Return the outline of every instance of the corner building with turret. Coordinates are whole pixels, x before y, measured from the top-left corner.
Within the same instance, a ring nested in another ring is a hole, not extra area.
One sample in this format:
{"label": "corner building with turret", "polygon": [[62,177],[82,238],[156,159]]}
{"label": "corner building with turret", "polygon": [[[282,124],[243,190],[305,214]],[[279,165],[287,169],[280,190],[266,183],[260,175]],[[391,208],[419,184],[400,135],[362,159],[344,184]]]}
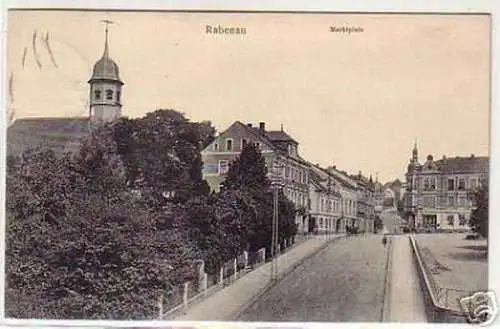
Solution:
{"label": "corner building with turret", "polygon": [[467,157],[448,157],[444,156],[439,160],[435,160],[432,155],[428,155],[423,163],[419,163],[417,146],[415,143],[406,173],[406,190],[404,194],[404,212],[410,228],[428,231],[470,229],[469,222],[471,213],[476,207],[472,192],[487,181],[489,169],[489,158],[471,155]]}

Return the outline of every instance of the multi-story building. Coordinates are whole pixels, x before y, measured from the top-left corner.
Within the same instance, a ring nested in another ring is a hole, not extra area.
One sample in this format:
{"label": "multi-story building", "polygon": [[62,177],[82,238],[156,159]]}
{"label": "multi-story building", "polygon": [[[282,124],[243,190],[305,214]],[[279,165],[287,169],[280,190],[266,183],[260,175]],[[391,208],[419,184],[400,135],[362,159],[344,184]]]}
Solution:
{"label": "multi-story building", "polygon": [[317,165],[311,165],[309,177],[309,196],[310,200],[309,219],[309,223],[308,232],[314,230],[318,232],[343,232],[345,229],[345,221],[342,223],[341,212],[342,195],[340,193],[340,185],[329,172]]}
{"label": "multi-story building", "polygon": [[374,232],[375,210],[375,185],[371,176],[368,178],[364,177],[360,171],[357,175],[351,175],[351,178],[357,183],[358,187],[357,194],[358,194],[357,203],[357,208],[358,226],[360,231],[365,232]]}
{"label": "multi-story building", "polygon": [[488,175],[489,157],[476,157],[476,156],[448,158],[444,156],[439,160],[435,161],[432,155],[428,155],[424,163],[420,164],[418,160],[418,151],[415,144],[406,174],[406,190],[404,200],[404,209],[410,227],[435,230],[440,228],[447,229],[468,228],[470,215],[475,206],[474,202],[469,193],[479,186]]}
{"label": "multi-story building", "polygon": [[203,175],[213,191],[218,191],[229,169],[230,163],[239,156],[245,144],[251,142],[258,146],[265,160],[270,176],[275,167],[279,168],[276,174],[282,177],[284,183],[283,192],[295,205],[297,212],[296,222],[300,233],[307,230],[309,191],[308,179],[309,171],[309,164],[300,157],[298,150],[299,143],[282,130],[267,131],[264,122],[260,122],[258,127],[236,121],[231,126],[216,137],[214,141],[201,152],[203,163]]}
{"label": "multi-story building", "polygon": [[355,180],[351,179],[346,172],[338,170],[335,166],[331,166],[326,169],[334,180],[334,183],[338,184],[338,190],[341,194],[340,205],[340,221],[337,221],[336,226],[336,231],[340,232],[344,232],[347,226],[352,227],[359,226],[357,205],[359,188]]}

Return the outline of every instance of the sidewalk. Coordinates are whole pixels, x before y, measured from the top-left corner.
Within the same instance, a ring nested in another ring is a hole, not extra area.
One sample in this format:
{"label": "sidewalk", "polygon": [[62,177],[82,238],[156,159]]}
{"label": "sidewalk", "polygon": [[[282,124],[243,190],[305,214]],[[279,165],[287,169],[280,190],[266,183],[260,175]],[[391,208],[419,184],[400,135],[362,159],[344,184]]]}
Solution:
{"label": "sidewalk", "polygon": [[400,235],[398,236],[392,236],[392,259],[390,288],[389,317],[389,322],[427,322],[424,305],[417,275],[416,269],[414,264],[410,246],[407,235]]}
{"label": "sidewalk", "polygon": [[[261,293],[265,290],[270,281],[271,263],[266,264],[247,274],[236,281],[229,286],[211,296],[188,308],[185,313],[173,319],[175,321],[232,321],[243,308],[247,306]],[[284,254],[278,257],[278,275],[283,276],[293,269],[309,256],[320,250],[328,244],[328,242],[325,235],[312,237],[296,246]],[[342,237],[343,235],[330,236],[330,241]]]}

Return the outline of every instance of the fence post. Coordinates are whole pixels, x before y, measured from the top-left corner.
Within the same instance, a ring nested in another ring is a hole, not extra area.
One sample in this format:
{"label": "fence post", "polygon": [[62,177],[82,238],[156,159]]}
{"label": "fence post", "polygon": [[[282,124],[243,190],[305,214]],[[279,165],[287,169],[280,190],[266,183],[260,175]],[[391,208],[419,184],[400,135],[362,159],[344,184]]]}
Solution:
{"label": "fence post", "polygon": [[224,276],[223,278],[224,272],[224,267],[223,265],[220,269],[219,274],[219,285],[222,286],[223,286],[223,284]]}
{"label": "fence post", "polygon": [[237,278],[237,258],[235,258],[234,261],[233,265],[234,267],[234,280],[238,279]]}
{"label": "fence post", "polygon": [[265,263],[266,259],[266,249],[264,248],[262,248],[263,252],[262,255],[263,253],[263,258],[262,263]]}
{"label": "fence post", "polygon": [[206,273],[204,273],[204,284],[203,288],[204,290],[204,294],[206,297],[208,286],[208,274]]}
{"label": "fence post", "polygon": [[287,239],[285,239],[284,242],[284,249],[288,248],[287,247]]}
{"label": "fence post", "polygon": [[160,295],[159,298],[158,302],[159,312],[159,319],[162,320],[163,320],[163,295]]}
{"label": "fence post", "polygon": [[186,308],[187,310],[188,298],[188,292],[189,282],[185,282],[187,283],[184,283],[183,301],[183,302],[185,310]]}
{"label": "fence post", "polygon": [[244,268],[245,270],[248,266],[248,251],[244,251]]}

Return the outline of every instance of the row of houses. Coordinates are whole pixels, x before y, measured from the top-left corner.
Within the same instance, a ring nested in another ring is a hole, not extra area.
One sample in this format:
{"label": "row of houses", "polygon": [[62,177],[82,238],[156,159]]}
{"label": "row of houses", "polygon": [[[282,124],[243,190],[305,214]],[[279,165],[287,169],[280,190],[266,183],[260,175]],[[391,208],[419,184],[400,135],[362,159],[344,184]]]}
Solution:
{"label": "row of houses", "polygon": [[294,204],[297,210],[295,219],[299,232],[333,232],[342,233],[355,226],[360,232],[372,232],[374,227],[375,212],[374,207],[374,189],[375,185],[372,179],[363,176],[361,172],[356,175],[350,175],[334,166],[323,168],[316,164],[312,164],[301,157],[298,150],[299,143],[283,130],[267,130],[264,122],[260,122],[257,126],[236,121],[216,137],[214,141],[202,151],[203,166],[203,175],[213,191],[218,191],[225,178],[231,162],[238,157],[246,143],[253,143],[260,149],[268,169],[268,175],[279,176],[283,184],[283,192]]}

